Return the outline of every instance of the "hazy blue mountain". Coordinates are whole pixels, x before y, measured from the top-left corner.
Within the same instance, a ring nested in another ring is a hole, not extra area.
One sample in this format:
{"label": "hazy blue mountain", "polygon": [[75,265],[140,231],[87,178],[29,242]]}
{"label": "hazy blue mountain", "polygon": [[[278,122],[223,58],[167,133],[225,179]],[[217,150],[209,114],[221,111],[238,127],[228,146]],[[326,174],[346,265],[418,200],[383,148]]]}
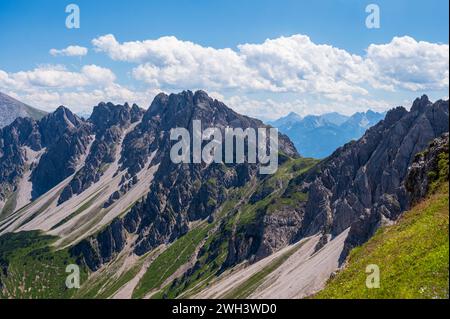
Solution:
{"label": "hazy blue mountain", "polygon": [[275,127],[281,127],[288,128],[292,126],[292,125],[301,121],[302,119],[302,117],[298,114],[294,112],[290,112],[289,114],[285,116],[274,121],[270,121],[267,123]]}
{"label": "hazy blue mountain", "polygon": [[322,115],[321,117],[326,121],[333,124],[337,125],[341,125],[342,124],[349,119],[349,116],[343,115],[339,113],[335,112],[330,112],[332,113],[327,113]]}
{"label": "hazy blue mountain", "polygon": [[308,115],[303,118],[295,113],[291,113],[275,121],[270,122],[271,125],[278,128],[281,132],[285,134],[294,142],[295,146],[302,156],[317,158],[323,158],[328,156],[339,147],[352,140],[359,139],[369,127],[374,125],[384,118],[385,113],[380,113],[369,110],[366,112],[359,112],[349,116],[343,115],[336,112],[319,115]]}

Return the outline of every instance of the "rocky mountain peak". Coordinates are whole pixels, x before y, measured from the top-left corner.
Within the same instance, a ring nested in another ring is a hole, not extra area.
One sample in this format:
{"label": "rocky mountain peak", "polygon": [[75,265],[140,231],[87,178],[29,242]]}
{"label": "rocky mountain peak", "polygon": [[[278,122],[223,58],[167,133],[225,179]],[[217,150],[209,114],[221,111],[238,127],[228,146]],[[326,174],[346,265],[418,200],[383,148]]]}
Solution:
{"label": "rocky mountain peak", "polygon": [[144,121],[148,121],[152,116],[157,114],[161,112],[164,107],[167,106],[168,101],[169,97],[167,94],[163,93],[158,93],[160,94],[156,95],[150,106],[144,116]]}
{"label": "rocky mountain peak", "polygon": [[78,127],[83,121],[69,109],[66,107],[61,105],[52,113],[48,115],[47,114],[47,118],[51,119],[56,122],[56,121],[63,122],[69,126],[71,126]]}
{"label": "rocky mountain peak", "polygon": [[423,112],[428,105],[432,104],[429,100],[428,96],[427,95],[423,95],[419,98],[416,98],[412,105],[411,110],[413,112],[417,111],[421,113],[422,112]]}
{"label": "rocky mountain peak", "polygon": [[94,126],[94,130],[97,132],[101,132],[112,126],[116,125],[120,127],[124,127],[135,121],[139,120],[143,113],[143,112],[137,105],[133,105],[132,109],[127,102],[123,105],[116,105],[110,102],[106,103],[102,102],[93,108],[93,111],[89,120]]}
{"label": "rocky mountain peak", "polygon": [[387,113],[384,121],[386,125],[389,125],[395,123],[407,113],[409,112],[402,106],[398,106],[400,107],[397,107],[388,111]]}
{"label": "rocky mountain peak", "polygon": [[39,121],[39,128],[42,138],[43,146],[48,145],[55,143],[59,138],[67,132],[74,132],[86,123],[83,120],[73,113],[67,108],[64,106],[59,106],[54,112],[47,115]]}
{"label": "rocky mountain peak", "polygon": [[449,171],[448,167],[449,161],[449,133],[447,132],[441,136],[434,139],[426,149],[416,155],[412,164],[408,169],[408,174],[405,181],[406,188],[411,195],[411,199],[413,203],[417,203],[427,195],[430,190],[434,191],[433,187],[444,181],[448,181],[449,175],[448,177]]}
{"label": "rocky mountain peak", "polygon": [[213,100],[206,92],[202,90],[199,90],[195,92],[193,97],[194,103],[195,105],[199,105],[201,103],[207,103],[211,104]]}

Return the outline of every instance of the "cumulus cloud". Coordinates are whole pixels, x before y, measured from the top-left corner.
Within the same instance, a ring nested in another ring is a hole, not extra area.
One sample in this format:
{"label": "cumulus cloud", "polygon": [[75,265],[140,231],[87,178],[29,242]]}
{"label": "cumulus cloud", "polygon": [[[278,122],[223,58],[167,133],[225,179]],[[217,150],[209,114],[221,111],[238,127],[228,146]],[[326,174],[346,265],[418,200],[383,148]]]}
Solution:
{"label": "cumulus cloud", "polygon": [[410,37],[396,37],[389,44],[370,45],[363,57],[329,45],[317,44],[305,35],[296,35],[267,40],[257,44],[243,44],[234,49],[229,48],[219,49],[201,46],[192,42],[179,40],[174,37],[164,37],[154,40],[136,41],[119,43],[112,33],[95,39],[91,42],[96,50],[107,54],[113,60],[125,61],[137,64],[132,71],[134,78],[145,82],[155,87],[172,88],[198,87],[217,91],[230,89],[255,92],[285,92],[304,93],[329,97],[339,97],[353,95],[368,95],[368,86],[377,89],[418,91],[426,89],[448,89],[448,45],[417,41]]}
{"label": "cumulus cloud", "polygon": [[392,91],[397,88],[401,88],[412,91],[433,90],[443,90],[448,89],[449,83],[449,46],[446,44],[439,44],[422,41],[418,41],[408,36],[402,37],[395,37],[390,43],[381,45],[371,44],[367,51],[367,64],[372,73],[372,82],[375,87],[384,88]]}
{"label": "cumulus cloud", "polygon": [[73,45],[71,45],[66,48],[58,50],[53,48],[48,52],[53,56],[83,56],[87,55],[88,51],[89,50],[85,47]]}
{"label": "cumulus cloud", "polygon": [[[277,118],[293,111],[303,115],[324,113],[334,111],[348,114],[369,109],[384,110],[397,104],[391,102],[424,93],[448,91],[449,82],[449,45],[419,41],[407,36],[393,38],[389,43],[370,45],[364,54],[359,55],[328,45],[315,43],[306,35],[296,35],[269,39],[261,43],[248,43],[239,45],[235,48],[213,48],[168,36],[152,40],[120,42],[111,34],[92,39],[92,45],[97,52],[103,52],[114,61],[130,62],[130,75],[139,89],[118,85],[115,74],[109,69],[95,65],[86,65],[75,71],[60,65],[44,65],[28,71],[12,72],[0,71],[0,90],[8,92],[18,92],[25,102],[50,109],[62,104],[75,108],[90,107],[100,101],[111,101],[115,103],[134,102],[146,107],[159,91],[173,92],[188,89],[205,89],[240,113],[267,119]],[[51,49],[51,55],[83,55],[86,48],[70,46],[61,50]],[[379,96],[383,95],[390,98],[391,104]]]}
{"label": "cumulus cloud", "polygon": [[110,101],[116,103],[121,103],[128,102],[146,106],[157,92],[155,91],[135,91],[115,83],[116,77],[114,73],[110,70],[96,65],[85,65],[78,71],[69,71],[66,67],[59,65],[48,65],[39,67],[29,71],[22,71],[14,73],[10,73],[0,70],[0,90],[10,95],[15,96],[20,100],[31,105],[42,108],[46,110],[52,110],[61,104],[70,107],[75,111],[80,111],[88,109],[102,101]]}
{"label": "cumulus cloud", "polygon": [[92,110],[92,107],[102,101],[107,102],[111,102],[117,104],[122,104],[126,102],[131,103],[135,103],[144,108],[148,107],[156,94],[161,92],[158,90],[153,90],[139,91],[131,90],[118,84],[114,83],[110,85],[102,88],[94,88],[90,89],[86,88],[78,90],[57,90],[46,88],[30,88],[24,91],[10,90],[4,90],[5,93],[16,98],[21,101],[47,111],[52,111],[60,105],[68,106],[73,112],[86,112]]}
{"label": "cumulus cloud", "polygon": [[49,65],[45,66],[41,66],[29,71],[21,71],[14,73],[8,73],[0,70],[0,86],[24,90],[30,87],[64,88],[70,88],[87,86],[92,85],[107,85],[113,82],[116,78],[113,72],[109,69],[94,65],[86,65],[82,67],[80,72],[69,71],[65,66],[59,65]]}
{"label": "cumulus cloud", "polygon": [[263,78],[259,77],[256,71],[248,67],[238,53],[228,48],[224,49],[217,49],[209,47],[204,47],[188,41],[181,41],[174,37],[163,37],[156,40],[151,40],[119,43],[112,34],[94,39],[92,42],[97,51],[105,52],[114,60],[131,62],[140,64],[132,72],[134,77],[156,87],[178,88],[195,87],[212,90],[226,88],[231,89],[248,88],[259,89],[270,88],[270,82]]}

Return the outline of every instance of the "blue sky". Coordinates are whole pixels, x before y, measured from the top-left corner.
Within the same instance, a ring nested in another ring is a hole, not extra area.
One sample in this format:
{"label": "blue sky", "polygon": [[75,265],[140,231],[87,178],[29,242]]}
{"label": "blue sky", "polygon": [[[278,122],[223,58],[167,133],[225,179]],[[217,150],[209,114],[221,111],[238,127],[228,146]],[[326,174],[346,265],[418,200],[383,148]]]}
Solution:
{"label": "blue sky", "polygon": [[[435,0],[423,1],[391,1],[329,0],[315,1],[283,0],[209,1],[204,0],[152,1],[135,0],[121,1],[0,0],[0,90],[38,107],[50,110],[63,103],[78,111],[84,111],[106,98],[120,104],[129,99],[147,107],[155,93],[160,91],[171,92],[184,89],[204,89],[239,111],[266,119],[280,116],[294,110],[303,115],[335,111],[350,113],[370,108],[381,110],[400,104],[407,104],[416,96],[426,93],[435,98],[448,97],[448,1]],[[381,28],[369,30],[365,25],[366,7],[371,2],[380,7]],[[80,7],[80,29],[67,29],[65,7],[72,2]],[[49,54],[50,49],[61,50],[70,46],[79,46],[88,50],[86,55]],[[144,51],[138,57],[131,50]]]}

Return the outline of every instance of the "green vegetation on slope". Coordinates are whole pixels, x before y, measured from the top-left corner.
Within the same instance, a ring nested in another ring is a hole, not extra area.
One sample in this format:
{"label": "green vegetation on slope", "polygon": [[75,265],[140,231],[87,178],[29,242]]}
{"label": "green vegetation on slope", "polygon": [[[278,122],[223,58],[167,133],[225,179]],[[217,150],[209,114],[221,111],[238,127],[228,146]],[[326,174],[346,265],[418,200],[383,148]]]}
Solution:
{"label": "green vegetation on slope", "polygon": [[[324,290],[317,294],[315,298],[449,298],[449,213],[448,184],[446,183],[437,188],[436,193],[406,212],[396,224],[392,226],[380,228],[373,238],[362,246],[352,250],[346,267],[330,280]],[[379,266],[380,272],[380,288],[368,289],[365,284],[367,275],[365,271],[368,264],[375,264]]]}
{"label": "green vegetation on slope", "polygon": [[[256,188],[250,183],[243,187],[232,190],[228,195],[228,199],[223,205],[217,216],[216,222],[221,223],[216,231],[209,236],[198,254],[196,263],[187,274],[173,281],[151,298],[188,298],[193,296],[209,285],[224,269],[222,268],[228,253],[229,240],[236,227],[238,232],[246,232],[241,228],[258,222],[258,214],[266,212],[272,214],[278,207],[296,205],[301,201],[306,201],[307,194],[300,193],[290,194],[286,196],[283,193],[291,179],[302,174],[317,163],[316,159],[300,158],[298,159],[290,159],[279,168],[276,174],[268,177]],[[264,198],[258,200],[252,204],[248,202],[249,198],[256,193],[267,194]]]}
{"label": "green vegetation on slope", "polygon": [[[67,250],[54,251],[50,246],[55,239],[55,237],[44,235],[36,231],[30,232],[10,233],[0,237],[0,298],[70,298],[76,289],[68,289],[65,284],[68,273],[66,273],[66,267],[70,264],[75,264],[75,260],[70,256]],[[86,276],[85,270],[80,266],[81,278],[81,284]]]}
{"label": "green vegetation on slope", "polygon": [[308,158],[300,158],[296,159],[291,159],[282,165],[275,174],[269,177],[260,185],[256,191],[262,193],[269,191],[271,193],[262,199],[254,203],[249,203],[242,208],[239,217],[239,225],[244,227],[247,225],[258,221],[258,214],[267,212],[271,213],[283,206],[294,206],[301,202],[307,201],[308,195],[304,193],[297,192],[288,195],[284,194],[290,180],[306,172],[317,164],[319,160]]}
{"label": "green vegetation on slope", "polygon": [[153,261],[142,278],[133,292],[133,298],[142,298],[149,292],[160,287],[164,282],[168,278],[179,269],[178,268],[187,263],[197,247],[206,236],[211,225],[205,225],[203,224],[192,230],[178,239],[173,243]]}

